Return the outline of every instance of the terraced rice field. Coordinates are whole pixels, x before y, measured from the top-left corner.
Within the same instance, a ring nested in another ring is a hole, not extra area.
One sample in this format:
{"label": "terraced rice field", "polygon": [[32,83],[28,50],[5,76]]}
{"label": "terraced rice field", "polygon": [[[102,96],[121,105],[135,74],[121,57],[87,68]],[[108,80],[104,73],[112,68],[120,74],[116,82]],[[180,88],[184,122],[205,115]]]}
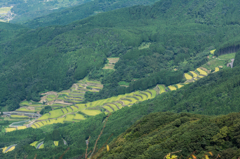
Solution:
{"label": "terraced rice field", "polygon": [[74,120],[85,120],[86,118],[81,114],[75,114]]}
{"label": "terraced rice field", "polygon": [[43,149],[44,148],[44,144],[42,144],[39,148],[39,149]]}
{"label": "terraced rice field", "polygon": [[158,85],[159,91],[160,89],[159,94],[165,93],[166,92],[165,87],[164,85]]}
{"label": "terraced rice field", "polygon": [[190,71],[191,75],[192,74],[194,78],[198,77],[198,76],[194,71]]}
{"label": "terraced rice field", "polygon": [[15,148],[15,146],[13,146],[8,150],[6,152],[6,149],[4,153],[6,153],[14,150]]}
{"label": "terraced rice field", "polygon": [[17,109],[16,111],[18,111],[21,112],[19,111],[24,112],[29,112],[34,113],[36,111],[34,110],[33,110],[22,107],[22,108]]}
{"label": "terraced rice field", "polygon": [[93,116],[103,113],[99,110],[82,110],[81,112],[89,116]]}
{"label": "terraced rice field", "polygon": [[54,141],[54,145],[57,146],[58,146],[59,142],[60,141]]}
{"label": "terraced rice field", "polygon": [[36,147],[36,146],[38,142],[39,141],[36,141],[32,143],[29,145]]}
{"label": "terraced rice field", "polygon": [[220,70],[219,67],[215,67],[215,72],[218,72]]}
{"label": "terraced rice field", "polygon": [[2,152],[4,153],[8,147],[4,147],[3,149],[2,147]]}
{"label": "terraced rice field", "polygon": [[22,130],[28,128],[25,126],[21,126],[17,127],[17,130]]}
{"label": "terraced rice field", "polygon": [[208,73],[199,68],[197,68],[197,70],[201,75],[206,76],[208,75]]}
{"label": "terraced rice field", "polygon": [[65,117],[65,121],[73,121],[73,120],[75,116],[74,114],[70,114]]}
{"label": "terraced rice field", "polygon": [[16,130],[16,128],[5,128],[6,133],[7,132],[11,132]]}
{"label": "terraced rice field", "polygon": [[26,116],[16,115],[11,115],[11,118],[20,119],[28,119],[30,117]]}
{"label": "terraced rice field", "polygon": [[173,86],[168,86],[168,88],[172,91],[177,90],[177,88]]}
{"label": "terraced rice field", "polygon": [[216,49],[215,50],[211,50],[210,53],[213,54],[215,53]]}
{"label": "terraced rice field", "polygon": [[177,84],[176,84],[178,89],[179,89],[185,85]]}
{"label": "terraced rice field", "polygon": [[11,9],[13,7],[3,7],[1,8],[0,9],[0,14],[4,14],[8,13]]}
{"label": "terraced rice field", "polygon": [[186,73],[185,72],[184,76],[187,80],[191,80],[193,77]]}

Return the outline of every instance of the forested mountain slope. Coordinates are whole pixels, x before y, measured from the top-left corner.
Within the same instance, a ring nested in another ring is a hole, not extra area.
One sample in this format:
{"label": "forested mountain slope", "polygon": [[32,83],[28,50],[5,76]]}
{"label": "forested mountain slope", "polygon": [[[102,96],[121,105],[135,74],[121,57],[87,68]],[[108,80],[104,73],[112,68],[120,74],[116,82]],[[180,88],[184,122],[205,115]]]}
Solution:
{"label": "forested mountain slope", "polygon": [[[60,91],[64,89],[68,89],[77,80],[81,79],[88,75],[90,79],[98,79],[104,84],[104,88],[98,93],[86,93],[86,100],[95,100],[138,90],[143,90],[151,87],[157,84],[162,84],[169,85],[181,82],[183,78],[183,72],[187,72],[196,68],[208,61],[206,57],[210,50],[218,46],[224,42],[233,41],[233,37],[239,34],[240,28],[236,21],[239,21],[238,11],[239,1],[235,0],[230,2],[212,0],[210,1],[186,1],[184,0],[172,1],[163,0],[151,6],[138,6],[121,9],[96,15],[74,23],[64,26],[54,26],[29,30],[11,40],[0,43],[0,64],[1,68],[0,81],[1,79],[0,87],[1,91],[0,96],[1,106],[7,106],[8,109],[12,110],[17,108],[19,102],[25,99],[39,100],[40,92],[49,90]],[[102,69],[107,60],[107,57],[121,57],[115,66],[115,70],[106,70]],[[122,87],[118,83],[122,81],[129,82],[129,87]],[[225,8],[224,12],[219,12]]]}
{"label": "forested mountain slope", "polygon": [[62,10],[69,7],[86,3],[90,1],[91,0],[45,0],[41,1],[37,0],[1,0],[0,3],[0,10],[3,9],[5,8],[3,7],[8,7],[10,8],[8,12],[11,12],[7,14],[11,16],[12,17],[8,17],[8,19],[15,23],[20,23],[25,22],[32,19],[58,11]]}
{"label": "forested mountain slope", "polygon": [[213,117],[183,113],[178,114],[170,113],[153,113],[142,118],[117,138],[112,141],[109,146],[110,151],[108,153],[105,148],[102,155],[97,158],[110,159],[116,158],[121,159],[129,158],[130,159],[140,158],[163,159],[168,153],[175,152],[176,158],[185,158],[190,156],[200,158],[217,158],[220,154],[220,158],[225,159],[237,159],[240,155],[240,119],[239,121],[240,113],[234,113],[224,116]]}
{"label": "forested mountain slope", "polygon": [[53,25],[65,25],[77,20],[83,19],[90,16],[109,11],[121,8],[130,7],[136,5],[147,5],[152,4],[157,1],[160,1],[158,0],[96,0],[80,5],[73,7],[68,8],[58,12],[55,12],[51,14],[33,19],[23,24],[24,25],[28,27],[33,28],[48,26]]}
{"label": "forested mountain slope", "polygon": [[[145,146],[141,152],[137,150],[135,152],[129,151],[133,154],[126,153],[126,145],[131,138],[135,144],[143,131],[148,139],[151,132],[157,132],[170,133],[167,138],[171,139],[175,142],[169,145],[163,141],[155,142],[155,138],[149,140],[144,138],[144,143],[148,141],[163,150],[155,154],[161,156],[176,150],[183,150],[182,155],[190,155],[194,150],[198,150],[196,154],[203,155],[203,152],[211,151],[215,154],[228,155],[227,150],[232,152],[228,154],[235,156],[239,145],[238,127],[239,121],[239,114],[231,114],[226,116],[212,117],[193,114],[203,114],[216,115],[227,114],[233,112],[239,112],[240,109],[239,104],[240,100],[239,95],[240,68],[227,69],[208,76],[184,87],[176,91],[164,93],[151,100],[128,107],[122,109],[112,113],[107,122],[98,144],[99,149],[111,135],[109,142],[125,131],[137,121],[138,121],[132,128],[127,131],[129,138],[118,144],[125,157],[133,157],[145,151],[144,155],[155,155],[147,150]],[[6,133],[1,133],[0,137],[1,139],[0,148],[14,144],[18,144],[15,150],[1,156],[3,158],[10,158],[16,155],[20,158],[25,155],[32,159],[37,154],[38,158],[51,158],[54,156],[57,158],[70,146],[70,150],[65,154],[65,158],[76,156],[80,156],[85,153],[86,148],[85,139],[91,135],[89,150],[92,150],[95,142],[104,124],[105,114],[100,115],[87,119],[78,123],[58,124],[47,126],[37,129],[28,128],[28,129]],[[29,145],[36,141],[44,141],[45,148],[40,151]],[[118,153],[116,149],[114,143],[120,140],[115,140],[110,146],[110,154],[115,155]],[[225,131],[225,126],[228,127],[224,137],[217,135],[220,131],[220,129]],[[60,142],[58,147],[51,146],[54,140]],[[62,138],[66,140],[69,146],[64,146],[62,142]],[[137,125],[140,134],[134,131]],[[185,140],[187,136],[192,136],[191,140]],[[169,111],[170,112],[151,114],[153,112],[164,112]],[[149,113],[150,115],[142,119],[140,119]],[[173,114],[178,112],[183,114]],[[178,138],[174,138],[174,133]],[[161,127],[157,124],[163,124]],[[156,147],[152,147],[154,151]]]}

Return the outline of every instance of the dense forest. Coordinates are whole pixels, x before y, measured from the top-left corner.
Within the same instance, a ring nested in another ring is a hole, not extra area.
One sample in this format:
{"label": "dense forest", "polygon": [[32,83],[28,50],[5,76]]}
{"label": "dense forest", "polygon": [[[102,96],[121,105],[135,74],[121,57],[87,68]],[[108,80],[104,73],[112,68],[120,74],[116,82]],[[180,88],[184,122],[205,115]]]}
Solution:
{"label": "dense forest", "polygon": [[[187,1],[183,0],[173,1],[168,1],[164,0],[149,6],[136,6],[117,10],[100,14],[81,20],[65,26],[52,26],[30,30],[23,30],[13,38],[0,43],[1,69],[0,79],[1,83],[0,104],[10,110],[16,109],[20,101],[25,99],[38,101],[40,97],[39,93],[48,90],[59,91],[68,88],[77,80],[81,79],[88,75],[90,79],[99,79],[104,85],[103,90],[96,94],[86,93],[86,101],[109,97],[115,95],[135,90],[139,90],[151,87],[155,84],[172,84],[180,81],[184,78],[180,74],[194,69],[207,61],[206,56],[210,50],[226,42],[230,46],[237,43],[236,35],[240,32],[238,23],[239,19],[238,12],[235,8],[240,3],[237,0],[229,2],[212,0],[208,1]],[[107,60],[107,57],[121,57],[115,67],[115,71],[104,70],[102,69]],[[118,85],[120,81],[130,82],[130,88],[125,88]],[[143,43],[150,44],[149,48],[140,49]],[[178,71],[173,72],[174,68]]]}
{"label": "dense forest", "polygon": [[187,113],[173,114],[175,113],[163,113],[153,113],[142,118],[112,142],[109,146],[110,151],[108,153],[105,148],[99,158],[108,159],[124,159],[126,158],[131,159],[140,158],[163,159],[169,152],[178,152],[173,155],[184,158],[194,155],[197,158],[215,158],[220,155],[222,159],[237,159],[240,155],[240,119],[239,121],[240,113],[232,113],[226,116],[212,117],[200,115],[196,115]]}
{"label": "dense forest", "polygon": [[[236,148],[239,148],[239,134],[235,134],[239,132],[237,124],[239,124],[239,113],[222,116],[226,114],[240,111],[239,103],[240,75],[240,68],[236,67],[232,69],[227,69],[211,75],[193,83],[183,87],[179,90],[162,94],[151,100],[136,104],[131,107],[126,107],[111,114],[107,122],[98,144],[99,149],[107,140],[111,136],[109,142],[120,135],[122,133],[129,134],[126,143],[122,143],[118,146],[124,151],[123,156],[131,155],[125,151],[126,145],[130,140],[134,143],[137,138],[142,137],[141,133],[147,134],[146,137],[154,135],[155,130],[159,130],[158,134],[172,132],[168,140],[174,139],[174,142],[166,147],[162,152],[160,150],[157,154],[161,156],[175,150],[182,150],[184,156],[190,154],[196,150],[200,157],[206,151],[213,151],[215,155],[220,153],[224,156],[229,150],[233,158],[238,153]],[[6,154],[1,154],[3,158],[13,158],[16,154],[19,159],[25,155],[33,159],[36,153],[39,158],[51,158],[54,156],[58,159],[69,146],[70,148],[65,157],[66,158],[83,155],[86,148],[85,139],[91,135],[89,150],[92,150],[95,142],[103,127],[106,116],[104,113],[77,123],[61,124],[56,124],[43,127],[40,129],[28,129],[12,132],[0,134],[1,142],[0,147],[13,144],[18,144],[15,150]],[[41,150],[37,150],[33,147],[28,145],[35,141],[43,141],[46,143],[45,148]],[[114,145],[120,140],[114,140],[110,146],[111,150],[106,156],[116,155],[118,153]],[[161,140],[161,143],[156,143],[155,138],[148,140],[142,139],[147,142],[153,142],[158,146],[162,144],[166,144],[166,142]],[[217,135],[221,129],[227,127],[226,133],[224,137]],[[58,147],[53,147],[52,143],[57,140],[61,141]],[[148,150],[141,151],[131,154],[133,155],[133,157]],[[192,136],[191,140],[182,141],[187,136]],[[62,138],[68,142],[68,147],[62,143]],[[221,115],[216,117],[204,116],[202,115]],[[135,131],[137,126],[139,129],[139,134]],[[154,151],[158,147],[152,147]],[[166,112],[153,114],[155,112]],[[146,152],[149,155],[154,153]],[[130,152],[136,147],[132,147]],[[175,146],[174,143],[180,143]],[[201,115],[193,115],[195,114],[203,114]]]}
{"label": "dense forest", "polygon": [[43,27],[53,25],[65,25],[77,20],[83,19],[100,13],[122,8],[130,7],[136,5],[147,5],[152,4],[157,1],[160,1],[158,0],[109,0],[93,0],[93,1],[80,5],[73,7],[68,8],[45,16],[42,16],[26,22],[22,25],[32,28]]}

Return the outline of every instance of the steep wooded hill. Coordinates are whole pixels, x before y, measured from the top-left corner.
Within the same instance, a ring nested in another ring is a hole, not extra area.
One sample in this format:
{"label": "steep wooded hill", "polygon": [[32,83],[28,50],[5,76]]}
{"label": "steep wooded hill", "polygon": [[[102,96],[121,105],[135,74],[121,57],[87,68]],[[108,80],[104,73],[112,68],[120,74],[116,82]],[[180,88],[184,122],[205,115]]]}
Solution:
{"label": "steep wooded hill", "polygon": [[12,22],[17,23],[27,22],[26,21],[34,19],[34,18],[49,14],[54,12],[62,10],[68,7],[74,6],[86,3],[90,1],[91,0],[46,0],[42,1],[34,0],[1,0],[0,3],[0,7],[9,7],[11,8],[9,12],[12,14],[10,19],[12,19],[11,23]]}
{"label": "steep wooded hill", "polygon": [[53,25],[65,25],[77,20],[83,19],[87,17],[95,15],[100,13],[109,11],[121,8],[129,7],[137,5],[147,5],[152,4],[157,1],[160,1],[158,0],[96,0],[80,5],[62,10],[63,11],[55,12],[53,13],[48,15],[36,18],[27,22],[22,25],[24,25],[28,27],[33,28],[48,26]]}
{"label": "steep wooded hill", "polygon": [[219,154],[221,159],[237,159],[240,155],[240,119],[239,121],[240,113],[232,113],[225,116],[213,117],[183,113],[178,114],[168,113],[153,113],[142,118],[117,138],[109,144],[110,151],[108,153],[105,148],[102,155],[97,158],[110,159],[126,159],[124,158],[132,159],[139,158],[163,159],[168,153],[182,151],[175,154],[179,157],[185,158],[190,156],[193,152],[197,158],[205,158],[205,154],[211,158],[216,158]]}
{"label": "steep wooded hill", "polygon": [[[127,133],[137,126],[139,127],[139,133],[146,130],[146,134],[150,134],[154,130],[158,130],[165,133],[172,132],[166,139],[175,139],[173,134],[178,135],[174,143],[180,143],[177,145],[171,144],[166,147],[160,145],[159,147],[164,150],[162,154],[160,150],[155,154],[161,156],[175,150],[183,150],[183,155],[190,155],[194,150],[198,150],[197,154],[202,155],[203,151],[213,151],[214,155],[219,153],[226,154],[229,149],[231,155],[235,155],[237,150],[233,147],[239,148],[239,139],[238,134],[234,134],[233,130],[238,133],[239,114],[231,114],[226,116],[212,117],[200,115],[192,115],[195,114],[203,114],[216,115],[227,114],[233,112],[239,112],[240,108],[239,106],[240,72],[240,68],[228,69],[210,75],[176,91],[164,93],[151,100],[136,104],[131,107],[127,107],[112,113],[108,120],[105,128],[98,143],[98,147],[102,146],[111,135],[109,142],[124,132],[137,121],[138,121]],[[0,134],[1,143],[0,148],[14,144],[18,144],[13,152],[2,155],[2,158],[13,158],[17,153],[17,157],[20,158],[27,154],[29,158],[33,158],[36,153],[39,158],[58,158],[69,147],[71,148],[66,154],[65,158],[76,156],[80,156],[84,153],[86,148],[85,141],[87,137],[91,136],[89,150],[92,150],[96,140],[104,124],[105,114],[101,114],[78,123],[60,124],[56,124],[43,127],[39,129],[34,129],[30,128],[23,130]],[[52,147],[51,143],[60,137],[52,134],[54,129],[68,144],[66,147],[62,142],[58,147]],[[34,141],[44,141],[46,144],[44,150],[38,150],[29,145]],[[212,139],[213,136],[217,135],[224,126],[227,126],[227,136],[217,138],[214,142]],[[124,148],[127,143],[129,138],[127,138],[126,142],[120,143],[125,156],[129,157]],[[192,136],[191,140],[187,140],[180,145],[181,139],[186,139],[187,135]],[[132,132],[134,142],[141,134],[137,137],[137,132]],[[113,155],[117,153],[113,144],[110,147],[112,151]],[[149,114],[154,112],[166,112],[164,113]],[[163,124],[166,127],[159,127],[159,124]],[[149,139],[149,142],[155,142],[154,139]],[[147,115],[150,115],[139,121],[138,120]],[[137,150],[134,152],[138,153],[141,152]],[[161,141],[164,146],[165,141]],[[145,128],[144,124],[149,125]],[[183,114],[174,114],[175,112]],[[132,152],[134,156],[138,155]],[[192,124],[188,123],[192,120]],[[187,112],[194,114],[187,114]],[[114,140],[118,142],[120,140]]]}
{"label": "steep wooded hill", "polygon": [[[229,2],[212,0],[208,1],[183,0],[173,1],[162,0],[151,6],[138,6],[121,9],[96,15],[74,23],[64,26],[54,26],[36,29],[27,31],[11,40],[0,44],[0,65],[2,69],[0,76],[1,83],[0,86],[1,91],[0,96],[1,106],[7,106],[8,109],[12,110],[17,108],[20,101],[26,99],[39,100],[39,93],[43,91],[52,90],[59,91],[70,88],[71,85],[78,80],[88,75],[90,79],[98,79],[104,84],[104,88],[98,93],[86,93],[85,95],[87,100],[95,100],[138,90],[146,89],[158,84],[163,84],[168,85],[180,82],[183,78],[183,72],[187,72],[207,62],[206,56],[210,50],[224,42],[232,41],[232,38],[240,34],[240,26],[236,23],[231,23],[239,20],[237,8],[239,3],[237,0]],[[115,66],[115,70],[104,70],[102,69],[107,60],[107,57],[121,57]],[[118,83],[122,81],[129,82],[129,87],[122,87]],[[227,6],[230,6],[223,12],[219,12]]]}

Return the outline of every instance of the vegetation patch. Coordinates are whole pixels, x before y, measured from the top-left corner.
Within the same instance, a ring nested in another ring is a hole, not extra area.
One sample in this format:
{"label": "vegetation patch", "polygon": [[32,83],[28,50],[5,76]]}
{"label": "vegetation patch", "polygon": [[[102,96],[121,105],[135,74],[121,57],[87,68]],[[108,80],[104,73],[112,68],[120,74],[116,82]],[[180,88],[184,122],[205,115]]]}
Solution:
{"label": "vegetation patch", "polygon": [[177,88],[173,86],[168,86],[168,88],[172,91],[177,90]]}
{"label": "vegetation patch", "polygon": [[208,73],[199,68],[197,68],[197,71],[202,75],[207,76],[208,74]]}
{"label": "vegetation patch", "polygon": [[89,116],[93,116],[103,113],[99,110],[81,110],[81,112]]}
{"label": "vegetation patch", "polygon": [[192,76],[186,73],[185,72],[184,76],[187,80],[191,80],[192,78]]}

